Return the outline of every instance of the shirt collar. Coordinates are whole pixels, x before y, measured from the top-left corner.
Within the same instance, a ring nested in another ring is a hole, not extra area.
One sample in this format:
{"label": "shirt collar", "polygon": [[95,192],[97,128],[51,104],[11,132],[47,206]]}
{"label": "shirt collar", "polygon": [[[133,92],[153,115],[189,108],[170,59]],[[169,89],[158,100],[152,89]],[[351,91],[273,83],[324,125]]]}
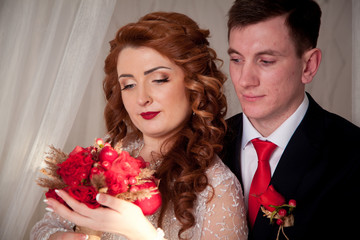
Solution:
{"label": "shirt collar", "polygon": [[254,128],[247,116],[243,113],[243,129],[241,146],[243,150],[249,143],[252,139],[259,138],[262,140],[267,140],[272,142],[282,149],[286,149],[285,148],[293,134],[305,115],[308,107],[309,106],[309,102],[308,98],[305,93],[304,99],[295,112],[285,121],[269,136],[265,138]]}

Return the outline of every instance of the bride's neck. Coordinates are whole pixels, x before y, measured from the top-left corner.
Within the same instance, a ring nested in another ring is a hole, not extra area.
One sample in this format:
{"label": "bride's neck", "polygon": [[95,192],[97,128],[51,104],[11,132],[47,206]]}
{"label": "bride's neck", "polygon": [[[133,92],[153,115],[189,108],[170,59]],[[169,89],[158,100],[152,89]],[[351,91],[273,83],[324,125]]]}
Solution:
{"label": "bride's neck", "polygon": [[145,161],[149,161],[153,160],[154,157],[157,157],[161,154],[159,153],[163,153],[167,151],[168,147],[164,146],[163,145],[165,141],[151,138],[148,138],[144,137],[144,145],[140,152],[140,154],[143,158]]}

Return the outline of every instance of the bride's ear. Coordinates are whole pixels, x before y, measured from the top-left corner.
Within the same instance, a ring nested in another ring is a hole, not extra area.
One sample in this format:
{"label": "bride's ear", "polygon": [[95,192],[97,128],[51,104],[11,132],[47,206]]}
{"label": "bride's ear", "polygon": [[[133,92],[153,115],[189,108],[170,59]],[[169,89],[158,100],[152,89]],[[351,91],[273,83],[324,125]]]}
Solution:
{"label": "bride's ear", "polygon": [[310,83],[313,79],[318,70],[321,60],[322,55],[321,50],[317,48],[314,48],[307,51],[303,54],[303,64],[304,62],[302,81],[305,85],[306,84]]}

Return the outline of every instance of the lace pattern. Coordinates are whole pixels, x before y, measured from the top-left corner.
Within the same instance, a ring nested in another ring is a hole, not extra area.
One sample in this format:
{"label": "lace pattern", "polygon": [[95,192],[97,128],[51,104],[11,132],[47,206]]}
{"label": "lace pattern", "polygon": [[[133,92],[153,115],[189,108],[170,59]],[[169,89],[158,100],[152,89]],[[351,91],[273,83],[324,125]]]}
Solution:
{"label": "lace pattern", "polygon": [[[215,164],[207,170],[207,174],[209,181],[213,188],[208,186],[198,197],[195,210],[196,224],[193,228],[187,230],[182,236],[193,240],[202,239],[239,239],[243,240],[247,239],[248,233],[246,218],[246,211],[241,187],[239,182],[235,176],[224,164],[217,155]],[[38,222],[33,228],[31,232],[31,239],[43,240],[47,240],[50,235],[58,231],[73,231],[74,224],[60,217],[54,213],[46,213],[43,219]],[[166,213],[164,219],[163,228],[166,239],[178,239],[178,232],[180,228],[180,224],[175,217],[173,209],[169,208]],[[122,236],[109,233],[103,233],[102,240],[125,240],[126,238]],[[159,212],[147,218],[156,228]],[[212,195],[214,188],[214,193],[213,197],[209,202],[209,199]]]}
{"label": "lace pattern", "polygon": [[39,239],[45,240],[49,239],[51,235],[57,232],[72,232],[75,225],[69,221],[67,220],[54,213],[48,212],[46,212],[42,220],[35,224],[31,231],[30,236],[30,240],[41,240]]}

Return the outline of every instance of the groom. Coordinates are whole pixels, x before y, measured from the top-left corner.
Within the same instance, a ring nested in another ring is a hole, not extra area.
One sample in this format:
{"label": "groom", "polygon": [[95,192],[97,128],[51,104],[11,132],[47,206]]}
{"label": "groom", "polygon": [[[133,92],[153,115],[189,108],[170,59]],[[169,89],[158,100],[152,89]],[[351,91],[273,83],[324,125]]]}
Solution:
{"label": "groom", "polygon": [[[360,129],[344,119],[321,108],[305,90],[305,85],[312,81],[319,67],[322,52],[316,47],[320,24],[321,10],[317,3],[311,0],[236,0],[229,12],[228,28],[229,36],[230,76],[244,112],[228,119],[229,129],[224,143],[223,160],[238,177],[242,184],[249,218],[250,239],[276,239],[279,229],[277,224],[270,224],[270,219],[263,216],[256,197],[265,191],[270,184],[288,201],[292,199],[296,200],[296,208],[293,213],[294,225],[283,229],[288,239],[344,239],[359,238],[360,218],[360,207],[357,200],[360,196]],[[263,153],[259,153],[259,147],[254,139],[264,146],[271,145],[271,151],[266,154],[268,159],[259,161]],[[281,231],[280,239],[285,238]]]}

